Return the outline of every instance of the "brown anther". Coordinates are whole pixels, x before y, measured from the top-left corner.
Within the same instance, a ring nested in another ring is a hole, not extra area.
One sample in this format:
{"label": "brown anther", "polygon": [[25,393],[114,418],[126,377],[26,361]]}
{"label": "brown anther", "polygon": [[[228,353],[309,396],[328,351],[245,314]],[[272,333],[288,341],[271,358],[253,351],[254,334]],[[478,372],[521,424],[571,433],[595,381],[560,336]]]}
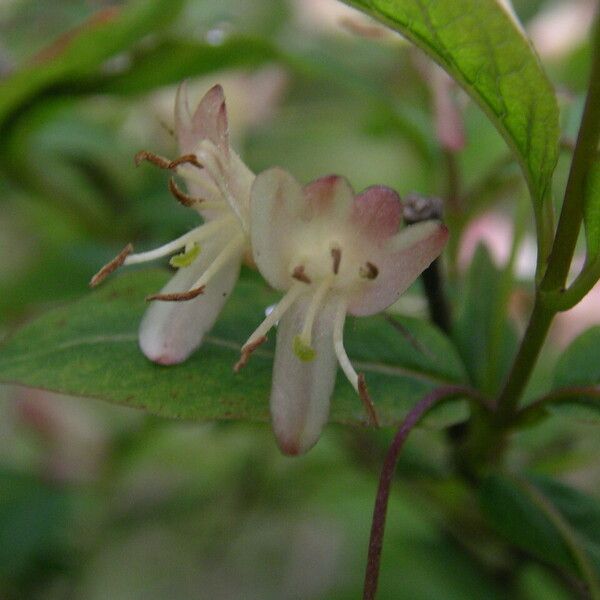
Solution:
{"label": "brown anther", "polygon": [[146,297],[146,301],[153,301],[155,300],[171,302],[186,301],[193,299],[202,294],[206,286],[200,286],[200,287],[184,292],[177,293],[157,294],[151,295]]}
{"label": "brown anther", "polygon": [[341,261],[341,249],[337,247],[333,247],[332,249],[331,247],[331,254],[333,261],[333,273],[337,275],[338,274]]}
{"label": "brown anther", "polygon": [[154,153],[147,151],[142,150],[135,155],[134,160],[136,167],[140,165],[142,162],[147,161],[162,169],[170,169],[171,161],[168,159]]}
{"label": "brown anther", "polygon": [[241,356],[238,362],[235,364],[233,368],[236,373],[240,371],[248,362],[253,352],[261,345],[267,341],[267,336],[261,336],[254,341],[250,343],[243,346],[241,350]]}
{"label": "brown anther", "polygon": [[94,287],[98,285],[109,275],[122,265],[129,254],[133,253],[133,247],[130,242],[118,255],[100,269],[92,278],[89,283],[90,287]]}
{"label": "brown anther", "polygon": [[364,374],[360,373],[358,375],[358,390],[359,396],[367,412],[369,424],[375,427],[380,427],[380,424],[375,407],[369,395],[365,380]]}
{"label": "brown anther", "polygon": [[177,166],[185,164],[190,164],[202,170],[203,166],[198,160],[195,154],[186,154],[170,162],[168,168],[171,169],[175,169]]}
{"label": "brown anther", "polygon": [[305,268],[304,265],[299,265],[294,268],[291,276],[299,281],[303,282],[311,285],[312,281],[305,272]]}
{"label": "brown anther", "polygon": [[379,270],[373,263],[367,261],[364,265],[360,267],[359,271],[359,275],[364,278],[373,280],[378,276]]}
{"label": "brown anther", "polygon": [[169,191],[183,206],[190,207],[196,204],[203,203],[204,199],[190,196],[181,190],[177,185],[174,179],[170,178],[168,183]]}
{"label": "brown anther", "polygon": [[162,169],[169,170],[173,170],[178,166],[184,164],[190,164],[198,168],[202,169],[203,167],[198,161],[197,157],[193,154],[187,154],[173,160],[171,160],[151,152],[147,151],[140,151],[135,155],[134,160],[136,166],[139,166],[143,161],[147,161]]}

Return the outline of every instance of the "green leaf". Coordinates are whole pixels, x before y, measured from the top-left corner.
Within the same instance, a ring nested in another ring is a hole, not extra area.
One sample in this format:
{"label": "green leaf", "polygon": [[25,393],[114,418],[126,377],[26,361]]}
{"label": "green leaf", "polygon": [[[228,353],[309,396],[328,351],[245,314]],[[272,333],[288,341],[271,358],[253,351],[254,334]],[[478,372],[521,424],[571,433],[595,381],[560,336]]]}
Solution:
{"label": "green leaf", "polygon": [[[161,367],[148,361],[137,347],[137,327],[145,307],[144,297],[164,286],[165,273],[153,271],[124,274],[80,301],[45,314],[19,331],[0,348],[0,381],[53,390],[73,395],[96,398],[140,408],[165,417],[192,419],[234,419],[267,421],[274,338],[255,352],[249,364],[237,375],[231,369],[238,359],[240,346],[264,317],[264,311],[280,297],[250,273],[246,273],[239,282],[216,326],[197,353],[183,365]],[[382,317],[348,319],[346,327],[346,347],[358,371],[365,373],[367,383],[382,422],[387,425],[398,423],[419,398],[441,384],[464,382],[465,376],[461,362],[449,340],[428,323],[414,319],[401,320],[418,344],[401,335]],[[350,384],[339,374],[331,414],[331,421],[349,424],[364,424],[366,420],[363,407]]]}
{"label": "green leaf", "polygon": [[64,47],[54,48],[58,53],[45,60],[39,61],[17,72],[0,85],[0,126],[4,125],[15,110],[36,95],[54,85],[68,81],[73,81],[95,69],[105,60],[125,49],[149,33],[166,26],[176,18],[183,5],[183,0],[136,0],[129,3],[117,13],[116,17],[111,14],[102,20],[91,21],[74,31],[70,39],[64,39]]}
{"label": "green leaf", "polygon": [[584,212],[584,219],[587,247],[588,258],[596,258],[600,250],[600,161],[596,161],[593,165],[590,171],[587,175],[586,182]]}
{"label": "green leaf", "polygon": [[350,0],[345,1],[399,32],[426,52],[457,80],[490,117],[518,158],[530,187],[537,212],[541,209],[558,156],[559,116],[555,94],[528,40],[510,16],[504,11],[496,0]]}
{"label": "green leaf", "polygon": [[494,264],[486,247],[481,245],[477,249],[469,270],[462,294],[462,301],[455,324],[453,337],[468,371],[472,384],[489,394],[495,393],[508,371],[518,343],[518,337],[513,324],[508,321],[500,304],[503,293],[503,274]]}
{"label": "green leaf", "polygon": [[73,84],[76,92],[126,94],[143,93],[162,86],[174,84],[188,78],[233,67],[252,67],[278,58],[278,53],[274,46],[263,40],[246,37],[231,37],[218,46],[199,42],[186,42],[178,40],[166,40],[148,49],[143,49],[134,54],[131,64],[127,70],[121,73],[89,77]]}
{"label": "green leaf", "polygon": [[600,572],[600,504],[598,500],[550,479],[541,477],[519,478],[501,474],[492,474],[483,482],[480,493],[480,504],[485,515],[492,526],[510,542],[541,560],[578,574],[585,579],[590,588],[598,592],[598,576]]}

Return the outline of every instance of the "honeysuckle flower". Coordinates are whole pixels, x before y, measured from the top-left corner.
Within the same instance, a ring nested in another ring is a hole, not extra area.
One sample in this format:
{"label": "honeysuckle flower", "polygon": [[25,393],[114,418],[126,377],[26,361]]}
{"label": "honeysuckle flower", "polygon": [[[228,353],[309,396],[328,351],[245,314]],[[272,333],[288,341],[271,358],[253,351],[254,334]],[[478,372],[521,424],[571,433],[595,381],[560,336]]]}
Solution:
{"label": "honeysuckle flower", "polygon": [[290,455],[304,453],[315,444],[328,417],[330,398],[334,387],[338,363],[356,391],[365,400],[364,382],[351,364],[343,345],[343,331],[346,315],[366,316],[380,312],[392,304],[442,251],[448,236],[446,227],[438,221],[425,221],[402,228],[402,204],[397,192],[383,186],[370,187],[356,197],[346,178],[331,175],[317,180],[302,188],[286,171],[276,168],[258,174],[251,191],[251,238],[253,257],[258,269],[271,286],[286,294],[244,344],[237,368],[244,366],[253,350],[262,343],[271,327],[279,321],[270,404],[273,427],[281,450]]}
{"label": "honeysuckle flower", "polygon": [[178,90],[175,109],[175,129],[182,156],[172,162],[149,152],[138,152],[136,163],[147,160],[162,168],[170,169],[185,179],[187,193],[183,192],[172,178],[169,183],[170,190],[181,203],[197,211],[204,221],[201,225],[159,248],[134,255],[130,244],[92,279],[91,285],[96,285],[119,266],[142,263],[174,254],[169,263],[178,271],[159,293],[147,298],[153,302],[144,315],[139,329],[139,345],[148,359],[161,364],[175,364],[184,361],[200,344],[205,333],[211,328],[237,280],[244,255],[249,253],[249,201],[254,175],[229,145],[227,113],[222,88],[218,84],[208,91],[192,114],[188,104],[186,87],[183,83]]}

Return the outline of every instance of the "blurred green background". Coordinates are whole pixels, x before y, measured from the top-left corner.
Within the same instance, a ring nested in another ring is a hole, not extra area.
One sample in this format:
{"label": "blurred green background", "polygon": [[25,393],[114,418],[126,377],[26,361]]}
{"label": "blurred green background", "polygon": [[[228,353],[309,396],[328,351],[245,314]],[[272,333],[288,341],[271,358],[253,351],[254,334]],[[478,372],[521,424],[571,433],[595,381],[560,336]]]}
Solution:
{"label": "blurred green background", "polygon": [[[132,157],[140,148],[175,157],[176,149],[171,130],[175,85],[188,76],[195,99],[217,81],[225,87],[234,145],[253,171],[280,165],[305,182],[327,173],[344,173],[357,190],[378,182],[408,192],[448,196],[447,157],[435,135],[430,62],[395,35],[360,36],[366,27],[354,12],[333,0],[244,0],[149,2],[127,7],[131,27],[116,27],[110,36],[94,37],[96,23],[121,16],[121,2],[0,0],[0,337],[53,306],[86,294],[90,276],[128,240],[147,248],[171,239],[191,226],[190,213],[169,198],[164,174],[145,165],[135,170]],[[290,460],[279,455],[267,425],[172,422],[88,399],[78,400],[43,391],[4,386],[0,388],[0,599],[155,599],[169,598],[336,599],[359,598],[378,472],[392,433],[330,427],[316,448],[305,457]],[[444,432],[425,428],[415,431],[405,449],[392,498],[382,569],[380,599],[481,598],[555,599],[577,597],[580,589],[561,569],[533,560],[531,552],[510,546],[483,517],[470,490],[454,476]],[[464,117],[467,144],[457,156],[462,207],[448,215],[453,235],[446,263],[452,300],[459,306],[474,248],[482,239],[496,259],[510,247],[514,215],[528,215],[526,190],[502,140],[480,111],[458,90],[449,91]],[[559,94],[566,141],[575,136],[589,58],[586,13],[595,2],[522,0],[514,6],[531,33]],[[550,475],[589,494],[599,494],[597,422],[555,419],[516,434],[509,462],[543,476]],[[575,333],[593,322],[596,305],[565,317],[555,327],[533,387],[544,390],[554,358]],[[519,282],[511,301],[513,326],[518,330],[527,314],[533,262],[525,247],[518,265]],[[417,286],[396,308],[406,314],[425,315],[424,301]],[[570,156],[565,152],[556,175],[557,198],[564,186]],[[558,6],[578,16],[574,23],[554,14]],[[483,257],[476,268],[494,272],[493,262]],[[80,45],[70,55],[67,35]]]}

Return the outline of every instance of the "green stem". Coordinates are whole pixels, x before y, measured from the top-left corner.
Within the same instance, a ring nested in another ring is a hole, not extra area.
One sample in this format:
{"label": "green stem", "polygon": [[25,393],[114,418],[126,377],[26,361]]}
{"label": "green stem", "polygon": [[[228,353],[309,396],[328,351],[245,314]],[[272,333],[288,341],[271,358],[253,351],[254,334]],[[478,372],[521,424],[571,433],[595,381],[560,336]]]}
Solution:
{"label": "green stem", "polygon": [[568,310],[578,304],[592,288],[597,282],[600,277],[600,257],[597,258],[585,266],[581,273],[568,289],[545,293],[544,296],[544,301],[547,305],[551,306],[557,311],[563,311]]}
{"label": "green stem", "polygon": [[505,385],[497,401],[497,409],[498,417],[501,422],[510,421],[529,379],[535,365],[555,312],[544,303],[537,294],[533,310],[522,342]]}
{"label": "green stem", "polygon": [[600,137],[600,23],[597,18],[593,42],[593,60],[586,101],[574,153],[557,230],[549,260],[548,269],[540,286],[543,291],[557,290],[564,287],[571,263],[583,217],[585,197],[585,179],[593,164]]}
{"label": "green stem", "polygon": [[509,422],[512,418],[535,365],[553,318],[557,311],[551,302],[547,302],[544,292],[553,292],[561,290],[565,285],[582,221],[585,196],[585,180],[594,160],[600,136],[600,24],[597,18],[593,42],[593,61],[586,101],[572,162],[557,231],[549,258],[548,268],[539,286],[530,320],[519,350],[505,384],[497,400],[498,419],[500,423]]}

